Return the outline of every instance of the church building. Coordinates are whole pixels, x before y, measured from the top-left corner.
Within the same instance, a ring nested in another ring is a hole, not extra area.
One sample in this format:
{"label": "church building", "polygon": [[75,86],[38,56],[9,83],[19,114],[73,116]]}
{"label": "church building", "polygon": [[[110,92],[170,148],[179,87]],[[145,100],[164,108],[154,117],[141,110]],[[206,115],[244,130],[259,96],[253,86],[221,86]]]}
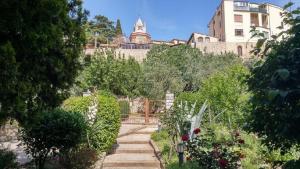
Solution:
{"label": "church building", "polygon": [[131,43],[142,44],[147,44],[151,43],[151,36],[147,33],[146,24],[144,21],[143,23],[140,17],[134,25],[134,29],[130,36],[130,38],[129,38]]}

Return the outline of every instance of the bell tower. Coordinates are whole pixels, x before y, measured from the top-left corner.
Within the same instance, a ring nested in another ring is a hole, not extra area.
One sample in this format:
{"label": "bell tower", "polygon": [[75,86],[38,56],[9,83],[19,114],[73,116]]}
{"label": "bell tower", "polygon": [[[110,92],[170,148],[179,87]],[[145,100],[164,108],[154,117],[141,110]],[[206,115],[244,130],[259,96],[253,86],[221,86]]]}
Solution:
{"label": "bell tower", "polygon": [[142,18],[138,18],[138,19],[134,25],[134,27],[133,31],[130,36],[130,42],[132,43],[143,44],[147,44],[151,42],[151,37],[147,32],[146,25],[147,24],[140,19]]}

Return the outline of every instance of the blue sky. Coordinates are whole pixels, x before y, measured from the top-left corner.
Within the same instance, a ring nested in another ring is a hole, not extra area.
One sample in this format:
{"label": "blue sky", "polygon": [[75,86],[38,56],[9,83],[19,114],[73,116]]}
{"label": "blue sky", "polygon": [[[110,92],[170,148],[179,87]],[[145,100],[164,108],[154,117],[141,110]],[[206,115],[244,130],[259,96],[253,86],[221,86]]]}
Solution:
{"label": "blue sky", "polygon": [[[106,16],[113,21],[120,19],[123,31],[128,37],[133,29],[133,25],[140,15],[143,21],[146,21],[148,34],[149,32],[153,39],[158,40],[170,40],[174,38],[187,40],[192,32],[198,32],[207,33],[208,30],[207,25],[215,11],[221,0],[84,0],[84,8],[90,11],[90,18],[92,18],[96,15],[100,14]],[[288,0],[251,0],[251,2],[269,2],[281,6],[290,1]],[[297,6],[300,6],[300,0],[291,0],[297,3]]]}

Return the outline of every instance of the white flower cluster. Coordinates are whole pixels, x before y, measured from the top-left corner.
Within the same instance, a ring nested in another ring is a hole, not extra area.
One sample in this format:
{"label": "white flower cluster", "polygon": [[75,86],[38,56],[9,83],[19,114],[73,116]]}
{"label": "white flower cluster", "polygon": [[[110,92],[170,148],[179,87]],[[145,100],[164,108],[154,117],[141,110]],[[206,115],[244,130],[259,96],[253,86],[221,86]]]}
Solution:
{"label": "white flower cluster", "polygon": [[97,108],[98,106],[97,102],[94,100],[92,104],[88,109],[87,115],[87,119],[90,124],[93,124],[96,118],[96,114],[98,110]]}

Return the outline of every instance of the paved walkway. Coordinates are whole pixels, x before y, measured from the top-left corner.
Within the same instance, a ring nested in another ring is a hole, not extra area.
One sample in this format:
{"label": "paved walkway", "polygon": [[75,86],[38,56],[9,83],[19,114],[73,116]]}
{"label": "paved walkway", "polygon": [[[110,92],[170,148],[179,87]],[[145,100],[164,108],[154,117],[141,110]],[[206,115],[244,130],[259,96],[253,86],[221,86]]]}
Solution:
{"label": "paved walkway", "polygon": [[103,169],[160,169],[160,163],[155,155],[153,147],[149,144],[151,135],[157,128],[155,125],[138,125],[122,124],[119,135],[118,139],[113,152],[105,158],[103,165]]}

